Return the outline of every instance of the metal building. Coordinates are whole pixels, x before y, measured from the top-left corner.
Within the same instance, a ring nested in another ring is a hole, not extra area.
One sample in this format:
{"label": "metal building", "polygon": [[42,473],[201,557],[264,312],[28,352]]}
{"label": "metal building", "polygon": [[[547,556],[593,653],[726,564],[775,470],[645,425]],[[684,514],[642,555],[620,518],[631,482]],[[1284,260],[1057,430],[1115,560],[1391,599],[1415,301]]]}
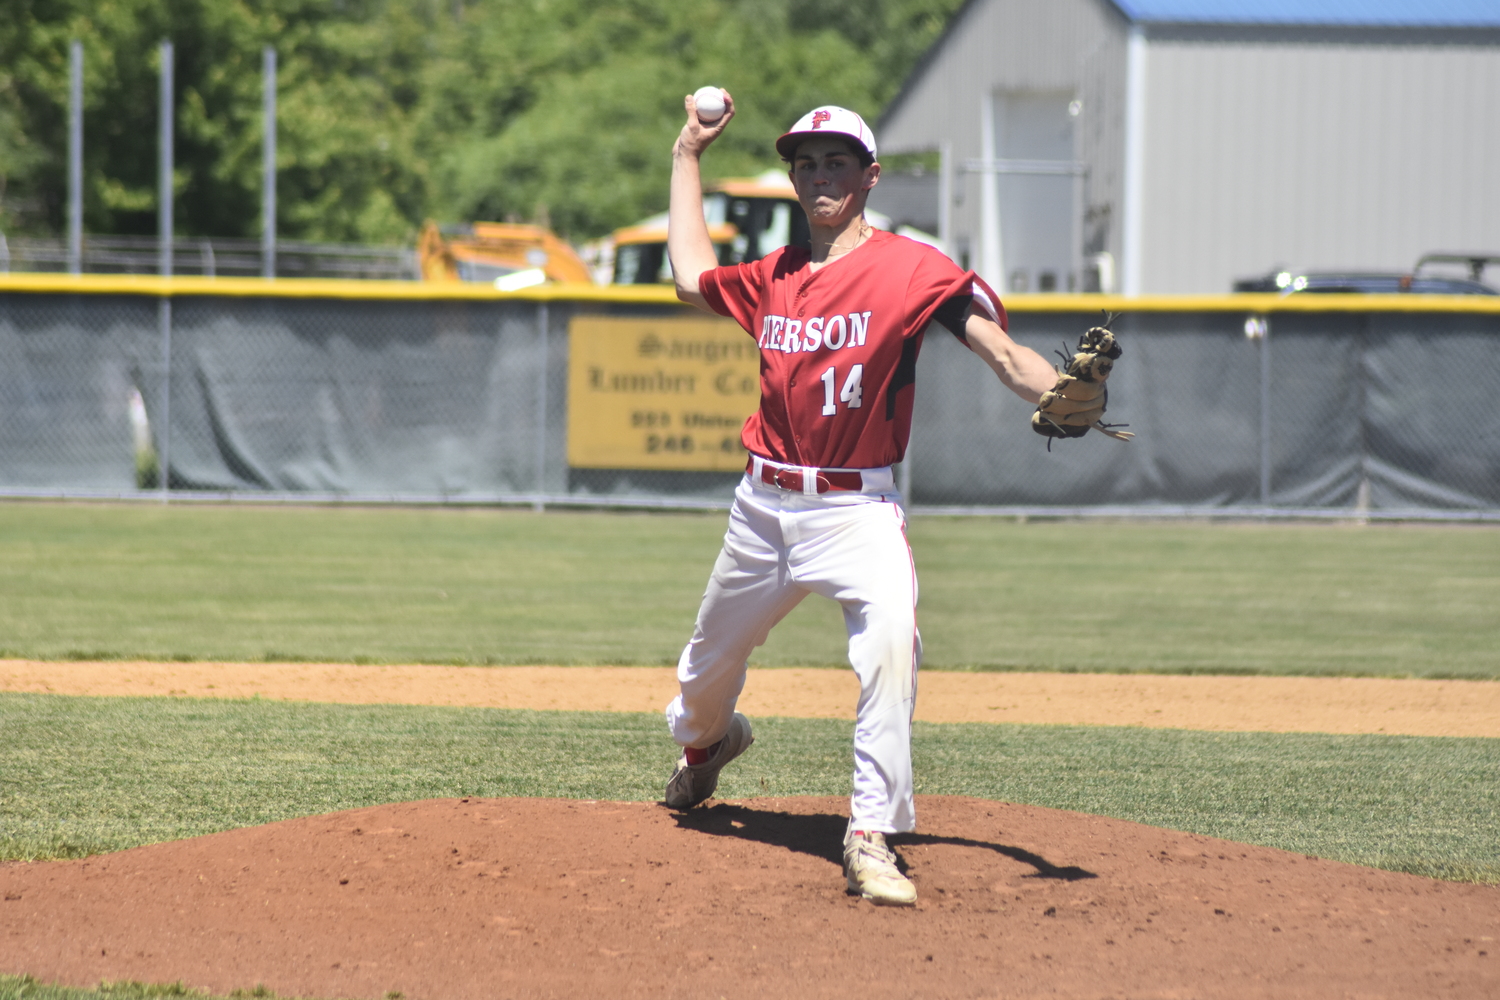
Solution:
{"label": "metal building", "polygon": [[1278,268],[1408,270],[1423,252],[1500,252],[1500,0],[968,0],[908,80],[878,125],[882,154],[938,150],[937,169],[889,173],[870,203],[896,219],[940,234],[954,255],[1007,292],[1110,290],[1127,293],[1227,293],[1234,280]]}

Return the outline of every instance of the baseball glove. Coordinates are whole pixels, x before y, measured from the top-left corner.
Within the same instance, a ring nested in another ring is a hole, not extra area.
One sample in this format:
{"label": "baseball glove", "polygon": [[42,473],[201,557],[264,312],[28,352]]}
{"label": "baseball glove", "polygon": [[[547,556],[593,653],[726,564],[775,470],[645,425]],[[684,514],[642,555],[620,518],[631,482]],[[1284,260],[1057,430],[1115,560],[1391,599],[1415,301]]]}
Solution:
{"label": "baseball glove", "polygon": [[1059,351],[1066,365],[1058,370],[1058,380],[1051,390],[1043,394],[1031,421],[1033,430],[1049,438],[1075,438],[1084,436],[1090,429],[1097,429],[1118,440],[1129,441],[1134,433],[1114,429],[1126,424],[1105,424],[1102,419],[1108,399],[1106,381],[1122,351],[1113,332],[1102,326],[1089,329],[1080,338],[1077,351],[1070,356]]}

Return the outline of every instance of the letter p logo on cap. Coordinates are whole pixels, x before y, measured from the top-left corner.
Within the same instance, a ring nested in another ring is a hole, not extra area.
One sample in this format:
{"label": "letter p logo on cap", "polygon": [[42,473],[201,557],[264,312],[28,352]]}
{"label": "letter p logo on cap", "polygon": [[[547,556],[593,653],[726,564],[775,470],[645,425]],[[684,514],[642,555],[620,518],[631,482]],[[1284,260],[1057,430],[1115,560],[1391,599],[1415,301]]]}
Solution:
{"label": "letter p logo on cap", "polygon": [[776,149],[783,159],[790,161],[801,138],[816,133],[822,135],[835,134],[845,136],[867,151],[872,158],[877,156],[875,138],[869,127],[857,113],[844,108],[829,105],[817,108],[807,113],[786,133],[777,140]]}

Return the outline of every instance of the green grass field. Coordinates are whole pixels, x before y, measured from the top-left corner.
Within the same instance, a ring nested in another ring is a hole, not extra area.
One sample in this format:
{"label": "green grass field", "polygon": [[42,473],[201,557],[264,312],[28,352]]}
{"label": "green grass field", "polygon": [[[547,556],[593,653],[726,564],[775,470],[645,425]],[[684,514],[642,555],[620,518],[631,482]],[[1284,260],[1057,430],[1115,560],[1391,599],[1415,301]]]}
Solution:
{"label": "green grass field", "polygon": [[[676,661],[723,532],[724,515],[426,509],[225,507],[0,503],[0,654],[41,658],[293,659],[371,662],[659,664]],[[909,530],[923,585],[920,616],[930,668],[1329,674],[1497,678],[1500,666],[1500,529],[1481,527],[1059,522],[1022,524],[989,518],[916,518]],[[756,659],[764,665],[844,663],[842,619],[832,603],[811,597],[780,626]]]}
{"label": "green grass field", "polygon": [[[530,796],[657,800],[677,752],[657,714],[537,712],[404,706],[348,706],[275,702],[4,695],[0,707],[0,860],[76,856],[372,804],[452,796]],[[969,795],[1083,811],[1386,868],[1464,880],[1500,882],[1500,739],[1218,733],[1095,727],[918,724],[913,741],[919,792]],[[761,717],[754,749],[723,774],[720,796],[848,795],[852,722]]]}

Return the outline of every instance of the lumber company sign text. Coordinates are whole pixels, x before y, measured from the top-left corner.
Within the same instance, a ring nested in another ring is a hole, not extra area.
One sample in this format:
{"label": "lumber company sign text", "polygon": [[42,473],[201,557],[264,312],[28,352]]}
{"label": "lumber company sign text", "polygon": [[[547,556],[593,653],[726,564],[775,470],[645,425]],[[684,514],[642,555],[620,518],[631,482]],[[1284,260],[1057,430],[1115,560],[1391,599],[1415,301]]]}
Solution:
{"label": "lumber company sign text", "polygon": [[734,322],[710,318],[627,319],[603,317],[578,317],[572,321],[569,334],[568,459],[571,467],[669,470],[736,471],[744,468],[746,453],[739,441],[740,427],[759,404],[758,347]]}

